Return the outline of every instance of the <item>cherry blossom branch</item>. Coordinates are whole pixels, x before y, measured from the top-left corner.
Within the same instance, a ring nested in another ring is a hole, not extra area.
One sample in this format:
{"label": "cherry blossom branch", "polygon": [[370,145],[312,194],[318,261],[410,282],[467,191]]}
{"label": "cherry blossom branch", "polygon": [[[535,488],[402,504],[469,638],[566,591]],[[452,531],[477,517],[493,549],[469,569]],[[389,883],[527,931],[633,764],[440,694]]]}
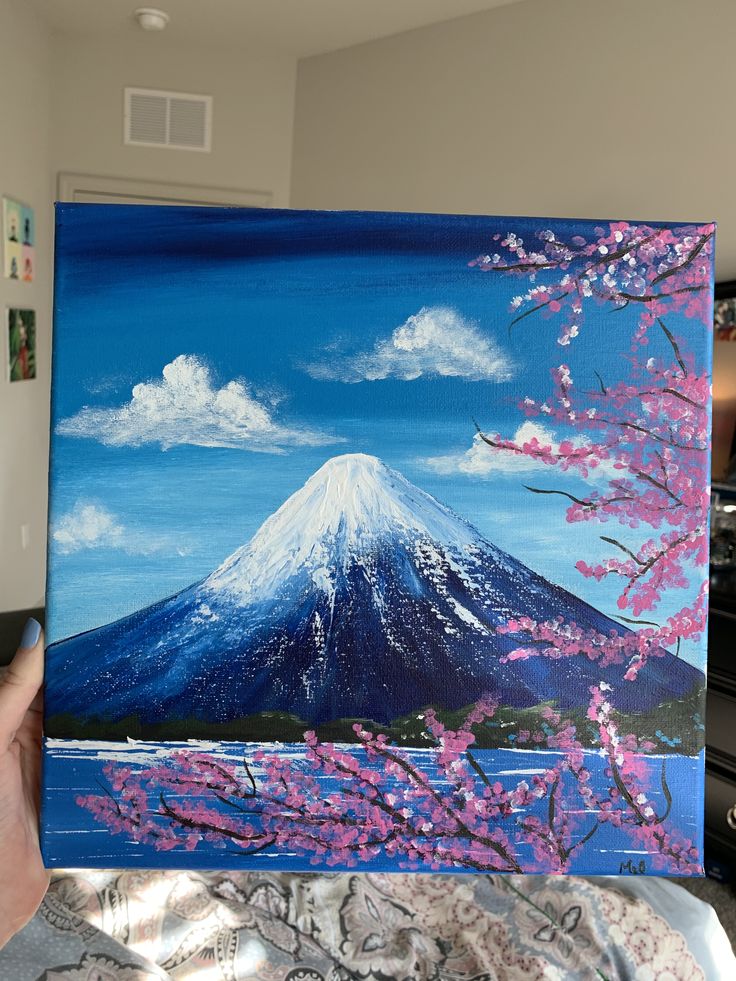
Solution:
{"label": "cherry blossom branch", "polygon": [[664,333],[672,347],[677,361],[682,371],[684,377],[688,377],[688,369],[682,357],[679,346],[671,332],[666,326],[661,317],[656,318],[658,324]]}
{"label": "cherry blossom branch", "polygon": [[618,821],[638,840],[653,848],[656,859],[670,871],[698,874],[702,873],[697,844],[665,825],[671,810],[672,798],[666,779],[665,766],[663,762],[660,780],[666,806],[662,813],[658,814],[650,796],[644,788],[642,779],[646,769],[636,760],[632,751],[636,749],[636,740],[634,736],[621,737],[614,721],[612,707],[606,696],[610,686],[601,684],[591,689],[591,703],[588,713],[589,718],[597,723],[601,745],[606,754],[615,789],[610,792],[611,799],[615,804],[617,797],[626,803],[629,818]]}

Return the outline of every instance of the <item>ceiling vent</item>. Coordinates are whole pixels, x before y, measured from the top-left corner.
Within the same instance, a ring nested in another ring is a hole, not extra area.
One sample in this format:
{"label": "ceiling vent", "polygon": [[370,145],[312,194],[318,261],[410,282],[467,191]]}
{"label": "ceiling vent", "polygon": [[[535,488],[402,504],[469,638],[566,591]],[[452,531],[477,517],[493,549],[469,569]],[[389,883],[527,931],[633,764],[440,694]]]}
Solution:
{"label": "ceiling vent", "polygon": [[208,96],[128,87],[125,91],[124,118],[124,144],[131,145],[191,150],[210,152],[211,146],[212,97]]}

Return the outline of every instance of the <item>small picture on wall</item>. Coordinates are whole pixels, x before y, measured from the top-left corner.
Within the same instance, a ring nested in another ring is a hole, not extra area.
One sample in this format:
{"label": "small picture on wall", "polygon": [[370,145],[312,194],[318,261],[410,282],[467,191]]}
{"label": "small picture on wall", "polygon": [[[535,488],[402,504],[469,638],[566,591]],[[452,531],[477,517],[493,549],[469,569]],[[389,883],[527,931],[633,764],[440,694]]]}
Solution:
{"label": "small picture on wall", "polygon": [[3,206],[4,274],[6,278],[31,282],[34,276],[35,262],[35,222],[33,209],[22,204],[11,198],[3,197]]}
{"label": "small picture on wall", "polygon": [[9,378],[11,382],[34,379],[36,375],[36,314],[34,310],[9,308],[8,313],[9,365]]}
{"label": "small picture on wall", "polygon": [[34,277],[35,251],[33,247],[23,245],[21,254],[22,262],[21,266],[22,272],[22,279],[26,282],[31,282]]}
{"label": "small picture on wall", "polygon": [[714,327],[715,339],[719,341],[736,341],[736,281],[716,283],[715,290],[714,315]]}

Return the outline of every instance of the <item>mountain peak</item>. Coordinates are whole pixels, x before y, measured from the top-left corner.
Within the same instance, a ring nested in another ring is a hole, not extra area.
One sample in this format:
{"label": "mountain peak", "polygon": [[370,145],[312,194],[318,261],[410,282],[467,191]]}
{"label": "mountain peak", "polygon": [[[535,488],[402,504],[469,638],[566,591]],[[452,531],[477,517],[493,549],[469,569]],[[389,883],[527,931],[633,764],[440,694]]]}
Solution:
{"label": "mountain peak", "polygon": [[353,510],[355,503],[355,494],[358,489],[366,490],[371,486],[376,493],[381,486],[383,493],[390,493],[393,483],[392,476],[400,476],[392,471],[377,457],[361,453],[352,453],[331,457],[310,477],[307,483],[316,489],[321,485],[326,498],[332,503],[342,509]]}
{"label": "mountain peak", "polygon": [[405,542],[430,541],[446,546],[459,555],[479,540],[478,533],[462,519],[376,457],[361,452],[331,457],[263,524],[251,541],[233,554],[203,584],[206,588],[225,589],[246,602],[255,592],[275,591],[280,583],[302,572],[309,573],[315,582],[326,583],[337,570],[399,539]]}
{"label": "mountain peak", "polygon": [[339,472],[375,472],[379,470],[388,471],[388,467],[376,456],[363,453],[349,453],[334,456],[327,460],[315,473],[315,477],[319,474],[326,475]]}

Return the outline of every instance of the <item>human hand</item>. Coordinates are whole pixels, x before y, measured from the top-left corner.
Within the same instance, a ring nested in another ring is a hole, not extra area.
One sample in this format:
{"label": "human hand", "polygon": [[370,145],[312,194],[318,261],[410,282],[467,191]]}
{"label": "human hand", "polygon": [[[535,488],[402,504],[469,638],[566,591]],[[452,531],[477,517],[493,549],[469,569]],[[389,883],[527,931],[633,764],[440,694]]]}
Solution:
{"label": "human hand", "polygon": [[40,797],[42,718],[42,686],[44,666],[43,634],[37,621],[31,619],[26,624],[18,651],[0,679],[0,948],[30,920],[44,897],[50,874],[44,869],[39,845],[38,824]]}

